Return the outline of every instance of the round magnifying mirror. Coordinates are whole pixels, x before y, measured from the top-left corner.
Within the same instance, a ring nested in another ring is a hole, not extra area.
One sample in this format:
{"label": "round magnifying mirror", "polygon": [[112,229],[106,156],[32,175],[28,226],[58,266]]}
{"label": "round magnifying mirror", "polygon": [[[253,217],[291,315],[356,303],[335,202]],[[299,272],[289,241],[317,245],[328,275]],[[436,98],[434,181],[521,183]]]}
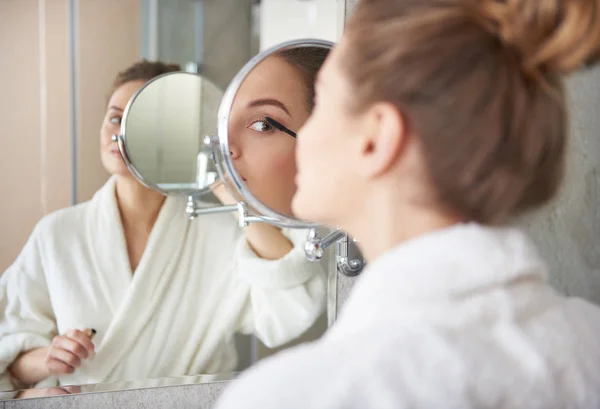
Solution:
{"label": "round magnifying mirror", "polygon": [[217,116],[223,93],[215,84],[198,74],[185,72],[166,73],[146,83],[131,99],[125,110],[118,140],[121,153],[130,171],[144,185],[165,194],[194,195],[198,196],[210,191],[211,186],[219,181],[212,150],[205,144],[205,138],[209,135],[214,135],[217,129]]}
{"label": "round magnifying mirror", "polygon": [[295,161],[296,134],[309,117],[314,104],[314,87],[317,74],[334,43],[320,40],[293,40],[264,51],[249,61],[235,77],[227,89],[219,110],[218,141],[214,141],[219,174],[236,201],[246,203],[250,211],[279,227],[306,228],[318,227],[315,223],[297,219],[290,208],[295,189],[296,166]]}

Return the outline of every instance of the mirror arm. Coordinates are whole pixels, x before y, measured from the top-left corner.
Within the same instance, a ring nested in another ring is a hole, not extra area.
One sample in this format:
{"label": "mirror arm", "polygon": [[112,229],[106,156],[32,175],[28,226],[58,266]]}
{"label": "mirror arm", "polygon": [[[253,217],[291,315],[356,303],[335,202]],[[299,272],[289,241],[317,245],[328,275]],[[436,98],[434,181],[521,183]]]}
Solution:
{"label": "mirror arm", "polygon": [[274,219],[266,216],[261,216],[249,215],[247,205],[245,202],[238,202],[236,206],[238,213],[239,228],[247,227],[251,223],[269,223],[275,220]]}
{"label": "mirror arm", "polygon": [[360,256],[350,259],[348,255],[349,240],[349,236],[339,229],[333,231],[323,238],[320,238],[315,228],[311,229],[305,245],[305,254],[310,261],[316,261],[322,258],[325,250],[334,243],[336,243],[336,263],[338,272],[348,276],[356,276],[361,272],[365,264],[364,259]]}
{"label": "mirror arm", "polygon": [[238,211],[238,205],[224,206],[216,206],[203,208],[197,206],[196,199],[194,196],[190,195],[187,200],[186,213],[189,219],[192,220],[201,215],[217,213],[222,213]]}
{"label": "mirror arm", "polygon": [[[336,242],[336,263],[338,272],[351,277],[360,274],[365,264],[364,259],[360,256],[350,259],[348,255],[349,237],[346,233],[339,229],[334,230],[324,237],[320,237],[316,229],[310,229],[308,237],[304,247],[306,258],[311,261],[318,261],[323,257],[325,250]],[[192,220],[201,215],[230,212],[238,212],[238,223],[240,228],[246,227],[251,223],[256,223],[258,222],[269,223],[269,217],[253,216],[249,215],[246,203],[240,202],[235,205],[216,206],[204,208],[198,208],[195,197],[190,195],[187,202],[186,211],[188,218]]]}
{"label": "mirror arm", "polygon": [[321,259],[325,253],[325,250],[335,242],[343,238],[347,234],[339,229],[336,229],[323,238],[319,237],[319,233],[317,233],[317,229],[310,229],[308,236],[304,245],[304,252],[310,261],[316,261]]}
{"label": "mirror arm", "polygon": [[206,207],[198,207],[197,205],[196,198],[192,195],[189,194],[186,207],[186,213],[189,219],[193,220],[197,217],[203,215],[219,213],[237,212],[238,214],[239,228],[247,227],[251,223],[268,223],[272,221],[270,217],[249,215],[246,203],[240,202],[234,205],[229,205]]}
{"label": "mirror arm", "polygon": [[316,229],[310,229],[308,237],[304,248],[306,257],[311,261],[315,261],[319,260],[323,257],[325,249],[338,240],[342,239],[346,234],[339,229],[336,229],[323,238],[320,237]]}

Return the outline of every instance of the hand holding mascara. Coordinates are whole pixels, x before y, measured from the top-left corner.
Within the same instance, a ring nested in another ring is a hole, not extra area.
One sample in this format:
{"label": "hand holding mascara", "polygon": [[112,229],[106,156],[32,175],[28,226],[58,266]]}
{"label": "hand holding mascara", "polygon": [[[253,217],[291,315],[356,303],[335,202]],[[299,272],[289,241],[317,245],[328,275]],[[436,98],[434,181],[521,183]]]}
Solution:
{"label": "hand holding mascara", "polygon": [[88,358],[94,353],[95,349],[92,339],[96,333],[96,329],[87,329],[83,331],[77,330],[71,330],[62,335],[54,337],[45,360],[46,366],[50,374],[65,374],[72,373],[81,365],[82,361]]}

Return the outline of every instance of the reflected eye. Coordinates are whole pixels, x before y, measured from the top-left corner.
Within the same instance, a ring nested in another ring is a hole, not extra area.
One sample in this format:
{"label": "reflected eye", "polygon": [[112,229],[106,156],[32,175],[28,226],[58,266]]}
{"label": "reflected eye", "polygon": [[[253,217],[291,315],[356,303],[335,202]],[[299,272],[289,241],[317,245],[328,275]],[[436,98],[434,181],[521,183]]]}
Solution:
{"label": "reflected eye", "polygon": [[268,132],[273,130],[273,128],[267,121],[263,120],[259,120],[252,123],[249,127],[249,128],[258,132]]}
{"label": "reflected eye", "polygon": [[121,117],[119,116],[114,116],[109,119],[109,122],[112,124],[120,125],[121,123]]}

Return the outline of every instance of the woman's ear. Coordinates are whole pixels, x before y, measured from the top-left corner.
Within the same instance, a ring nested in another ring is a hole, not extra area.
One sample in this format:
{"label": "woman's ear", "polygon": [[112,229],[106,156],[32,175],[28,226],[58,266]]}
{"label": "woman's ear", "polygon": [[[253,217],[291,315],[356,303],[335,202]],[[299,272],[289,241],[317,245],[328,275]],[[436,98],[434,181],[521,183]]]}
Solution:
{"label": "woman's ear", "polygon": [[363,137],[361,149],[361,160],[363,163],[361,170],[366,178],[372,178],[382,175],[393,167],[401,155],[407,139],[407,129],[404,118],[401,112],[391,104],[387,103],[379,103],[374,105],[364,114],[363,121]]}

